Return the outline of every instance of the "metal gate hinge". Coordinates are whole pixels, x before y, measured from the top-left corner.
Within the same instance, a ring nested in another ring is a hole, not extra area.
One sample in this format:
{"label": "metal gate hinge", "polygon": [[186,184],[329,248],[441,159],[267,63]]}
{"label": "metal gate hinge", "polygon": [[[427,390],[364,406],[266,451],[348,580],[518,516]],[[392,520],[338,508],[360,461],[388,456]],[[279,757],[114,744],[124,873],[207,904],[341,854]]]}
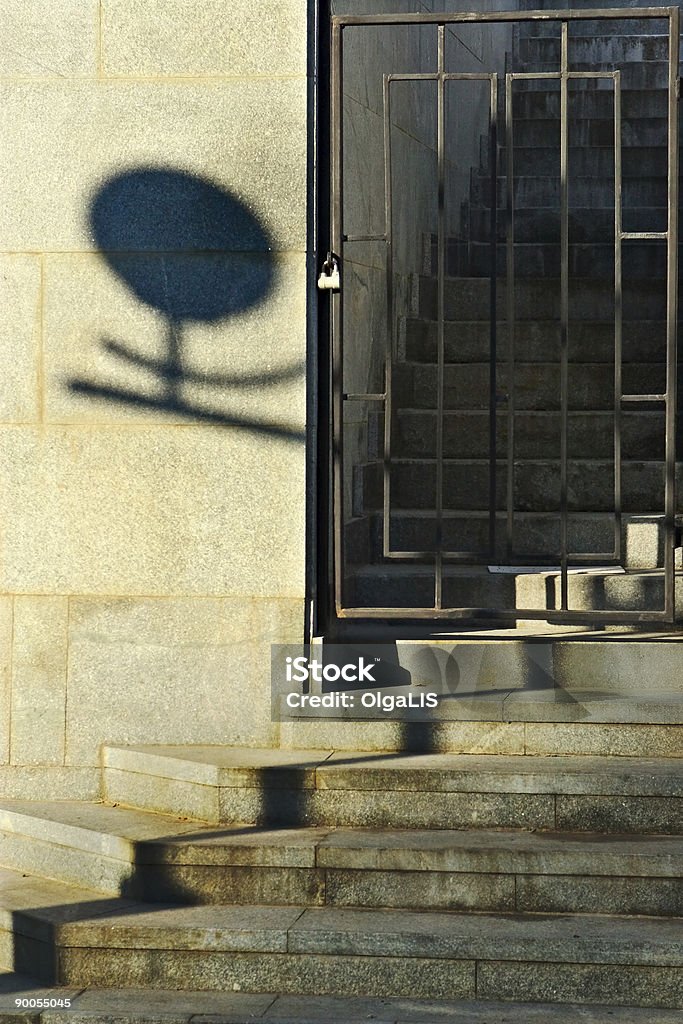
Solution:
{"label": "metal gate hinge", "polygon": [[340,277],[340,266],[339,261],[335,254],[330,251],[322,265],[321,272],[318,278],[317,286],[319,290],[340,291],[341,286]]}

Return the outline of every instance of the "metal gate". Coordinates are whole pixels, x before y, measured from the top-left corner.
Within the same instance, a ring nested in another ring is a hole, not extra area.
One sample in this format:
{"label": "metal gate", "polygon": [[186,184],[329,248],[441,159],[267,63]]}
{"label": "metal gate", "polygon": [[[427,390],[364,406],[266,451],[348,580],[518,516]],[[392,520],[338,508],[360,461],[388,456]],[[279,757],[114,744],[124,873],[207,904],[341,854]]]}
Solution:
{"label": "metal gate", "polygon": [[676,621],[676,510],[678,109],[679,10],[673,8],[342,16],[332,17],[331,156],[332,173],[331,250],[320,277],[331,301],[333,605],[339,618],[429,620],[521,617],[587,623]]}

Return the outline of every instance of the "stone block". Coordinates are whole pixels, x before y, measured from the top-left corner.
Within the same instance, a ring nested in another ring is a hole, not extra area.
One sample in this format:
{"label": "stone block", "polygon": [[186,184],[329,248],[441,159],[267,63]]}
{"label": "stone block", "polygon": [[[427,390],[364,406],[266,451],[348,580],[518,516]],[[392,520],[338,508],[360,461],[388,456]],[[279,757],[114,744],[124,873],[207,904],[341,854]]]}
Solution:
{"label": "stone block", "polygon": [[[38,257],[12,254],[0,257],[0,303],[3,313],[0,325],[0,347],[3,357],[3,382],[0,391],[0,421],[7,423],[35,421],[40,417],[39,368],[39,353],[41,314],[41,266]],[[6,49],[0,55],[0,62]]]}
{"label": "stone block", "polygon": [[[5,764],[9,761],[10,745],[11,672],[13,616],[13,603],[11,597],[0,597],[0,746],[0,763]],[[0,769],[0,781],[4,770]]]}
{"label": "stone block", "polygon": [[72,847],[62,846],[54,842],[43,842],[7,831],[4,822],[0,816],[0,855],[3,864],[16,870],[43,877],[58,878],[62,881],[118,896],[122,892],[126,892],[134,870],[130,863],[103,856],[97,856]]}
{"label": "stone block", "polygon": [[45,799],[60,800],[98,800],[100,795],[101,782],[99,768],[44,766],[2,766],[0,770],[0,798],[7,798],[37,800]]}
{"label": "stone block", "polygon": [[525,913],[582,913],[621,914],[666,917],[683,917],[683,883],[679,879],[623,878],[573,877],[553,875],[530,875],[516,877],[516,910]]}
{"label": "stone block", "polygon": [[16,764],[62,764],[64,759],[68,628],[68,599],[63,597],[19,597],[14,598],[14,618],[12,672],[12,708],[11,763]]}
{"label": "stone block", "polygon": [[638,1006],[674,1008],[681,1006],[680,969],[671,967],[619,966],[603,964],[552,964],[497,962],[479,963],[477,974],[477,995],[484,999],[529,1000],[596,1004],[605,1003],[611,1006]]}
{"label": "stone block", "polygon": [[[126,423],[167,424],[208,423],[217,431],[247,437],[281,437],[294,446],[302,443],[305,419],[306,273],[304,256],[236,253],[220,255],[139,255],[127,257],[125,267],[108,265],[102,257],[92,254],[49,255],[45,259],[44,321],[45,404],[47,421],[58,423]],[[186,318],[171,339],[168,315],[149,303],[163,300],[154,294],[156,276],[171,275],[176,292],[188,289]],[[215,302],[219,317],[207,320],[202,302]]]}
{"label": "stone block", "polygon": [[328,906],[385,907],[439,910],[481,910],[507,912],[515,910],[515,880],[513,876],[421,871],[368,871],[327,869],[326,874],[325,901]]}
{"label": "stone block", "polygon": [[308,26],[306,5],[297,0],[261,0],[257,6],[248,0],[236,0],[228,11],[220,0],[173,0],[171,4],[153,0],[140,7],[133,7],[124,0],[104,0],[102,25],[104,69],[107,76],[204,76],[228,77],[306,75]]}
{"label": "stone block", "polygon": [[552,828],[554,824],[554,798],[549,795],[466,793],[444,793],[434,792],[329,790],[316,792],[310,804],[309,820],[322,825],[344,825],[356,827],[395,828]]}
{"label": "stone block", "polygon": [[[0,518],[3,522],[1,590],[12,592],[169,595],[180,594],[303,598],[305,498],[303,443],[198,426],[171,430],[156,425],[142,432],[122,427],[36,430],[0,427]],[[243,618],[248,606],[243,603],[233,613]],[[198,605],[194,617],[202,617]]]}
{"label": "stone block", "polygon": [[[283,615],[274,621],[269,617],[274,603],[239,599],[97,600],[72,600],[70,637],[69,700],[67,715],[67,763],[95,763],[103,740],[119,743],[212,743],[217,745],[269,743],[272,731],[269,701],[269,659],[261,649],[270,629],[276,634]],[[143,777],[127,780],[148,790],[155,788],[156,779]],[[205,793],[194,809],[204,817],[206,799],[213,807],[214,793]],[[189,793],[187,786],[175,786],[175,792]],[[174,800],[167,810],[180,810]],[[109,796],[115,792],[109,779]]]}
{"label": "stone block", "polygon": [[465,998],[474,996],[474,962],[410,958],[339,956],[301,956],[282,954],[233,953],[229,955],[211,952],[189,958],[183,950],[114,950],[64,948],[61,954],[61,982],[106,987],[108,979],[116,975],[120,984],[138,987],[187,989],[193,987],[211,991],[222,991],[238,986],[244,992],[274,992],[325,995],[376,996],[404,996],[439,999],[445,991],[453,998]]}
{"label": "stone block", "polygon": [[387,722],[349,722],[317,720],[313,722],[300,721],[280,724],[281,745],[292,748],[311,747],[327,747],[338,750],[386,751],[449,751],[453,753],[482,754],[489,753],[518,755],[524,753],[524,725],[520,723],[459,722],[455,723]]}
{"label": "stone block", "polygon": [[215,830],[210,828],[206,831],[194,829],[191,835],[173,837],[160,842],[148,841],[138,850],[137,863],[155,865],[179,865],[267,867],[314,868],[319,850],[318,844],[332,831],[328,828],[300,830],[302,829],[245,830],[239,828],[233,829]]}
{"label": "stone block", "polygon": [[60,923],[57,939],[61,946],[111,951],[119,949],[135,951],[155,950],[194,951],[236,952],[240,951],[276,953],[286,952],[288,931],[300,915],[300,908],[269,906],[254,906],[247,909],[243,906],[203,906],[146,908],[142,905],[133,905],[128,913],[116,907],[113,913],[97,909],[92,915],[82,914],[80,920]]}
{"label": "stone block", "polygon": [[[164,187],[136,195],[134,186],[140,175],[157,174],[162,187],[166,175],[189,175],[184,192],[186,218],[177,210],[178,244],[194,250],[217,247],[206,243],[207,221],[197,217],[194,188],[213,185],[225,194],[217,200],[233,206],[232,241],[219,244],[218,249],[302,250],[306,244],[307,85],[304,78],[284,80],[215,80],[209,83],[185,81],[5,83],[0,90],[0,172],[8,198],[0,213],[0,236],[4,251],[80,251],[100,248],[90,219],[92,202],[114,195],[101,191],[125,174],[126,196],[110,212],[119,241],[116,250],[177,250],[162,223],[155,222],[155,208],[164,202]],[[248,224],[256,229],[245,234],[239,229]],[[122,245],[127,230],[131,241]]]}
{"label": "stone block", "polygon": [[170,779],[107,768],[103,774],[103,786],[105,799],[113,803],[123,803],[135,807],[175,814],[206,822],[217,823],[221,820],[219,805],[219,790],[215,787],[199,785],[179,780]]}
{"label": "stone block", "polygon": [[556,813],[557,827],[561,830],[602,832],[683,834],[683,799],[675,797],[623,797],[616,799],[606,796],[586,796],[558,795]]}
{"label": "stone block", "polygon": [[48,6],[39,0],[1,0],[0,17],[3,27],[3,46],[0,55],[0,77],[58,78],[71,77],[94,78],[97,73],[99,42],[99,6],[97,0],[52,0]]}
{"label": "stone block", "polygon": [[554,755],[567,755],[574,754],[603,756],[650,757],[683,757],[683,725],[651,724],[559,724],[526,723],[525,728],[527,754]]}
{"label": "stone block", "polygon": [[206,904],[276,904],[280,906],[319,906],[324,904],[325,879],[323,871],[310,868],[279,868],[223,865],[154,865],[137,865],[132,882],[135,894],[146,901]]}

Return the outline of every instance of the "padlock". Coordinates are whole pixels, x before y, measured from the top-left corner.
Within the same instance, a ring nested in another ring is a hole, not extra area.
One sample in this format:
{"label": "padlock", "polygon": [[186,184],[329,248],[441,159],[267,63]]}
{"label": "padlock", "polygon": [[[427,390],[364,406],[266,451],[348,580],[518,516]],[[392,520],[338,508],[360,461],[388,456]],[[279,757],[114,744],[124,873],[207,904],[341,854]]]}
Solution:
{"label": "padlock", "polygon": [[322,290],[340,291],[340,279],[339,260],[329,251],[327,257],[322,266],[322,269],[318,279],[318,288]]}

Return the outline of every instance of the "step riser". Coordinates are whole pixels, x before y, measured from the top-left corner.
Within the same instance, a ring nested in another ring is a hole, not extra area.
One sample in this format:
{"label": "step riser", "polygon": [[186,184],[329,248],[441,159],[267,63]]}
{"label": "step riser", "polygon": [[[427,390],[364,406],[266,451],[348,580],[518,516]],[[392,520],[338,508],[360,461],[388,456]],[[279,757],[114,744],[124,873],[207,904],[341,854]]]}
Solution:
{"label": "step riser", "polygon": [[[596,36],[629,35],[661,35],[667,24],[663,19],[625,18],[597,20],[578,20],[571,22],[571,36],[588,36],[592,38]],[[522,22],[516,24],[515,33],[519,39],[546,37],[558,38],[558,22]],[[567,0],[546,0],[543,6],[543,10],[567,9]],[[523,0],[519,5],[520,11],[538,10],[538,0]],[[595,0],[589,0],[588,3],[572,3],[572,8],[577,9],[587,8],[596,9]],[[609,7],[618,8],[637,5],[612,2]]]}
{"label": "step riser", "polygon": [[[515,243],[530,244],[557,243],[560,236],[560,209],[540,209],[534,210],[515,210],[514,233]],[[593,242],[601,246],[614,236],[614,211],[610,209],[588,209],[569,209],[569,236],[572,245]],[[666,209],[656,210],[650,208],[634,208],[622,211],[624,231],[655,231],[666,230]],[[489,209],[471,208],[468,213],[469,240],[483,243],[491,241],[491,217]],[[500,244],[506,241],[506,220],[502,214],[497,220],[497,237]],[[451,242],[447,249],[447,257],[450,262],[458,251],[458,242]],[[638,249],[638,244],[631,242],[623,246],[622,256],[626,256],[633,248]],[[435,270],[437,253],[435,243],[431,251],[431,268]],[[656,246],[650,249],[656,253]]]}
{"label": "step riser", "polygon": [[[570,39],[568,55],[571,68],[577,63],[597,65],[608,63],[652,61],[668,61],[669,42],[666,36],[649,36],[641,38],[637,35],[628,36],[621,30],[618,35],[609,38],[604,37],[593,40],[588,38]],[[523,62],[555,62],[559,64],[561,53],[560,39],[546,38],[522,38],[515,48],[515,56]],[[518,63],[513,56],[513,63]]]}
{"label": "step riser", "polygon": [[233,954],[203,955],[191,973],[183,964],[187,958],[178,953],[139,951],[132,966],[132,957],[117,950],[114,954],[76,950],[63,954],[62,984],[104,986],[113,973],[127,986],[199,988],[213,990],[234,987],[250,992],[269,991],[321,995],[403,996],[417,998],[442,998],[446,992],[450,998],[515,999],[555,1002],[580,1002],[671,1007],[682,1005],[677,995],[679,972],[673,968],[635,968],[581,965],[481,964],[398,957],[320,957],[287,955]]}
{"label": "step riser", "polygon": [[[621,141],[623,147],[660,147],[666,144],[668,122],[662,118],[653,117],[649,119],[637,118],[622,121]],[[524,148],[539,147],[546,148],[553,143],[559,145],[560,131],[560,122],[558,118],[538,119],[518,119],[514,125],[514,145]],[[570,142],[571,146],[598,147],[610,147],[614,145],[614,120],[607,118],[580,119],[571,124]]]}
{"label": "step riser", "polygon": [[[568,465],[568,507],[571,512],[612,512],[614,508],[614,470],[611,462],[589,464],[572,461]],[[515,509],[520,512],[557,512],[560,506],[560,474],[558,461],[541,463],[522,462],[516,467],[514,486]],[[445,462],[443,473],[443,506],[446,511],[479,511],[489,506],[489,465],[483,461],[459,463]],[[431,510],[435,508],[436,484],[436,468],[434,462],[394,463],[391,474],[392,507],[396,510]],[[632,513],[652,514],[663,509],[664,489],[664,470],[659,464],[630,462],[623,466],[622,491],[624,506]],[[380,466],[372,465],[364,467],[361,511],[379,511],[383,506],[384,491]],[[497,509],[503,512],[506,507],[506,468],[504,463],[498,466]]]}
{"label": "step riser", "polygon": [[[129,864],[103,859],[80,850],[13,836],[13,844],[7,844],[7,834],[2,834],[1,861],[7,867],[147,902],[202,905],[219,904],[384,907],[399,909],[506,912],[643,914],[659,916],[683,916],[683,882],[676,879],[652,877],[640,872],[637,877],[627,877],[633,865],[626,863],[624,877],[589,877],[590,859],[577,863],[572,874],[566,874],[569,860],[562,858],[563,874],[552,874],[546,859],[541,858],[532,875],[527,857],[527,872],[506,872],[495,857],[479,856],[448,857],[448,865],[429,871],[429,856],[418,850],[413,855],[416,870],[352,869],[332,866],[310,867],[236,865],[231,863],[186,865],[137,863],[133,872]],[[31,854],[30,844],[42,847],[40,860]],[[334,861],[328,850],[325,860]]]}
{"label": "step riser", "polygon": [[[490,287],[487,281],[466,278],[457,280],[447,279],[445,291],[444,318],[450,321],[483,321],[489,318]],[[515,311],[518,321],[560,320],[559,284],[553,279],[535,281],[519,280],[515,286]],[[570,305],[572,320],[576,322],[607,321],[614,319],[614,299],[613,286],[604,282],[587,279],[574,279],[570,284]],[[623,315],[626,320],[639,321],[643,320],[664,321],[666,310],[666,291],[662,281],[638,282],[629,286],[623,297]],[[420,277],[418,315],[422,318],[436,321],[438,305],[437,281],[428,277]],[[506,292],[505,281],[501,280],[498,287],[497,304],[497,317],[504,320],[506,313]]]}
{"label": "step riser", "polygon": [[61,951],[61,984],[104,987],[114,975],[121,986],[259,992],[267,991],[319,995],[431,998],[471,999],[522,1000],[641,1006],[680,1007],[680,972],[675,968],[660,967],[565,964],[542,964],[508,961],[504,962],[433,959],[377,953],[371,956],[268,953],[205,953],[193,956],[180,951],[150,950],[92,950],[70,949]]}
{"label": "step riser", "polygon": [[[561,253],[559,244],[552,243],[522,244],[516,242],[514,250],[514,272],[521,277],[555,277],[561,272]],[[637,243],[624,247],[622,254],[622,273],[624,278],[665,277],[668,264],[665,246],[660,243]],[[568,247],[569,273],[574,276],[592,274],[598,277],[607,278],[614,273],[615,261],[614,244],[579,244],[571,243]],[[446,272],[450,277],[455,275],[490,277],[492,262],[490,244],[485,242],[474,242],[470,245],[463,243],[459,251],[450,251],[446,263]],[[498,244],[496,256],[496,273],[501,276],[506,273],[507,261],[507,251],[504,244]]]}
{"label": "step riser", "polygon": [[[445,577],[443,581],[443,607],[448,608],[473,608],[560,613],[561,601],[559,577],[549,581],[529,575],[516,578],[504,575]],[[569,576],[569,608],[577,612],[616,611],[644,612],[664,608],[664,583],[661,575],[636,577],[622,575],[602,576],[598,573],[593,576]],[[378,573],[366,574],[359,568],[350,582],[349,587],[352,607],[433,608],[435,589],[433,576],[412,574],[383,576]],[[679,594],[676,604],[677,616],[683,614],[683,600]],[[545,555],[545,552],[530,552],[532,556]]]}
{"label": "step riser", "polygon": [[[347,790],[315,791],[224,789],[220,795],[221,804],[220,823],[237,822],[265,827],[307,825],[338,827],[428,829],[450,828],[463,829],[505,828],[596,832],[645,834],[663,832],[673,835],[683,834],[683,800],[673,797],[623,797],[616,801],[610,797],[514,793],[465,793]],[[153,794],[148,782],[145,793],[136,788],[126,773],[118,773],[118,777],[108,779],[109,798],[147,809],[177,813],[177,808],[169,807],[162,794]]]}
{"label": "step riser", "polygon": [[[546,175],[522,176],[515,173],[513,195],[515,207],[524,209],[547,208],[560,209],[561,191],[559,175]],[[584,208],[614,208],[615,200],[614,177],[580,177],[574,174],[570,167],[569,200],[570,206]],[[668,198],[667,182],[665,178],[641,179],[624,179],[622,186],[622,204],[625,209],[649,207],[666,209]],[[488,209],[491,204],[491,183],[488,176],[476,174],[472,181],[470,193],[470,205]],[[497,202],[499,211],[503,214],[507,203],[507,179],[499,178],[497,190]],[[553,131],[543,128],[546,147]],[[582,129],[591,122],[581,122]],[[528,144],[520,139],[520,146]],[[539,128],[538,137],[542,136]]]}
{"label": "step riser", "polygon": [[[468,322],[446,322],[444,326],[444,358],[446,363],[487,362],[490,356],[490,325],[484,321]],[[614,323],[573,322],[571,328],[569,363],[605,363],[613,366],[615,346]],[[661,364],[666,361],[665,326],[658,322],[627,323],[623,324],[622,357],[624,364],[652,362]],[[518,362],[547,362],[549,352],[560,352],[560,325],[555,322],[522,322],[516,331],[515,354]],[[437,344],[438,332],[437,323],[429,320],[407,319],[405,323],[405,355],[407,360],[418,363],[436,364],[438,356]],[[496,333],[497,359],[503,363],[508,358],[507,323],[499,321]]]}
{"label": "step riser", "polygon": [[[489,454],[489,414],[485,411],[470,413],[445,413],[443,420],[443,453],[446,458],[487,458]],[[570,414],[568,430],[568,450],[570,458],[612,458],[614,453],[614,419],[611,413]],[[515,453],[520,458],[542,459],[558,457],[560,448],[560,413],[519,413],[515,416]],[[629,413],[622,416],[621,429],[622,457],[627,460],[658,460],[664,457],[664,415],[659,413]],[[397,458],[423,458],[436,450],[437,415],[431,412],[408,412],[399,410],[392,451]],[[507,450],[507,418],[504,410],[497,414],[497,452],[499,458],[504,458]],[[382,458],[382,447],[369,445],[368,456],[370,460]],[[379,439],[380,432],[378,423],[370,435]]]}
{"label": "step riser", "polygon": [[[634,521],[626,524],[623,534],[623,566],[628,569],[656,569],[664,564],[664,526],[652,520],[640,524]],[[560,547],[560,529],[558,516],[529,518],[516,517],[514,534],[515,552],[520,557],[529,557],[544,553],[548,564],[558,564]],[[449,550],[487,551],[489,546],[489,521],[486,512],[476,516],[448,516],[442,522],[443,545]],[[593,517],[571,522],[568,529],[568,545],[572,552],[590,554],[596,551],[611,551],[615,542],[613,516]],[[390,535],[392,547],[397,550],[436,551],[435,516],[421,517],[407,515],[400,517],[393,515]],[[365,530],[346,538],[345,555],[349,565],[377,564],[383,556],[383,521],[381,515],[375,514],[363,520]],[[501,563],[507,562],[505,516],[497,517],[496,548],[492,557]]]}
{"label": "step riser", "polygon": [[[555,82],[547,92],[517,92],[517,83],[513,89],[513,118],[560,117],[560,97],[558,84]],[[613,91],[589,92],[585,90],[576,91],[574,83],[570,83],[568,99],[568,110],[570,119],[587,118],[614,118],[614,104]],[[668,110],[668,97],[666,91],[622,90],[622,117],[633,118],[666,117]]]}
{"label": "step riser", "polygon": [[[550,351],[546,355],[558,361],[542,363],[516,363],[514,375],[514,402],[517,412],[530,411],[551,412],[560,410],[561,402],[559,353]],[[614,369],[607,364],[581,364],[573,362],[568,369],[569,405],[572,411],[612,411],[614,407]],[[446,410],[488,410],[490,365],[466,363],[460,366],[451,364],[445,368],[443,386],[443,405]],[[395,365],[392,381],[394,407],[398,409],[437,409],[439,394],[436,368],[421,363]],[[622,394],[662,394],[666,387],[665,367],[652,363],[624,365],[622,369]],[[496,383],[499,405],[505,409],[509,376],[505,362],[498,362]]]}

